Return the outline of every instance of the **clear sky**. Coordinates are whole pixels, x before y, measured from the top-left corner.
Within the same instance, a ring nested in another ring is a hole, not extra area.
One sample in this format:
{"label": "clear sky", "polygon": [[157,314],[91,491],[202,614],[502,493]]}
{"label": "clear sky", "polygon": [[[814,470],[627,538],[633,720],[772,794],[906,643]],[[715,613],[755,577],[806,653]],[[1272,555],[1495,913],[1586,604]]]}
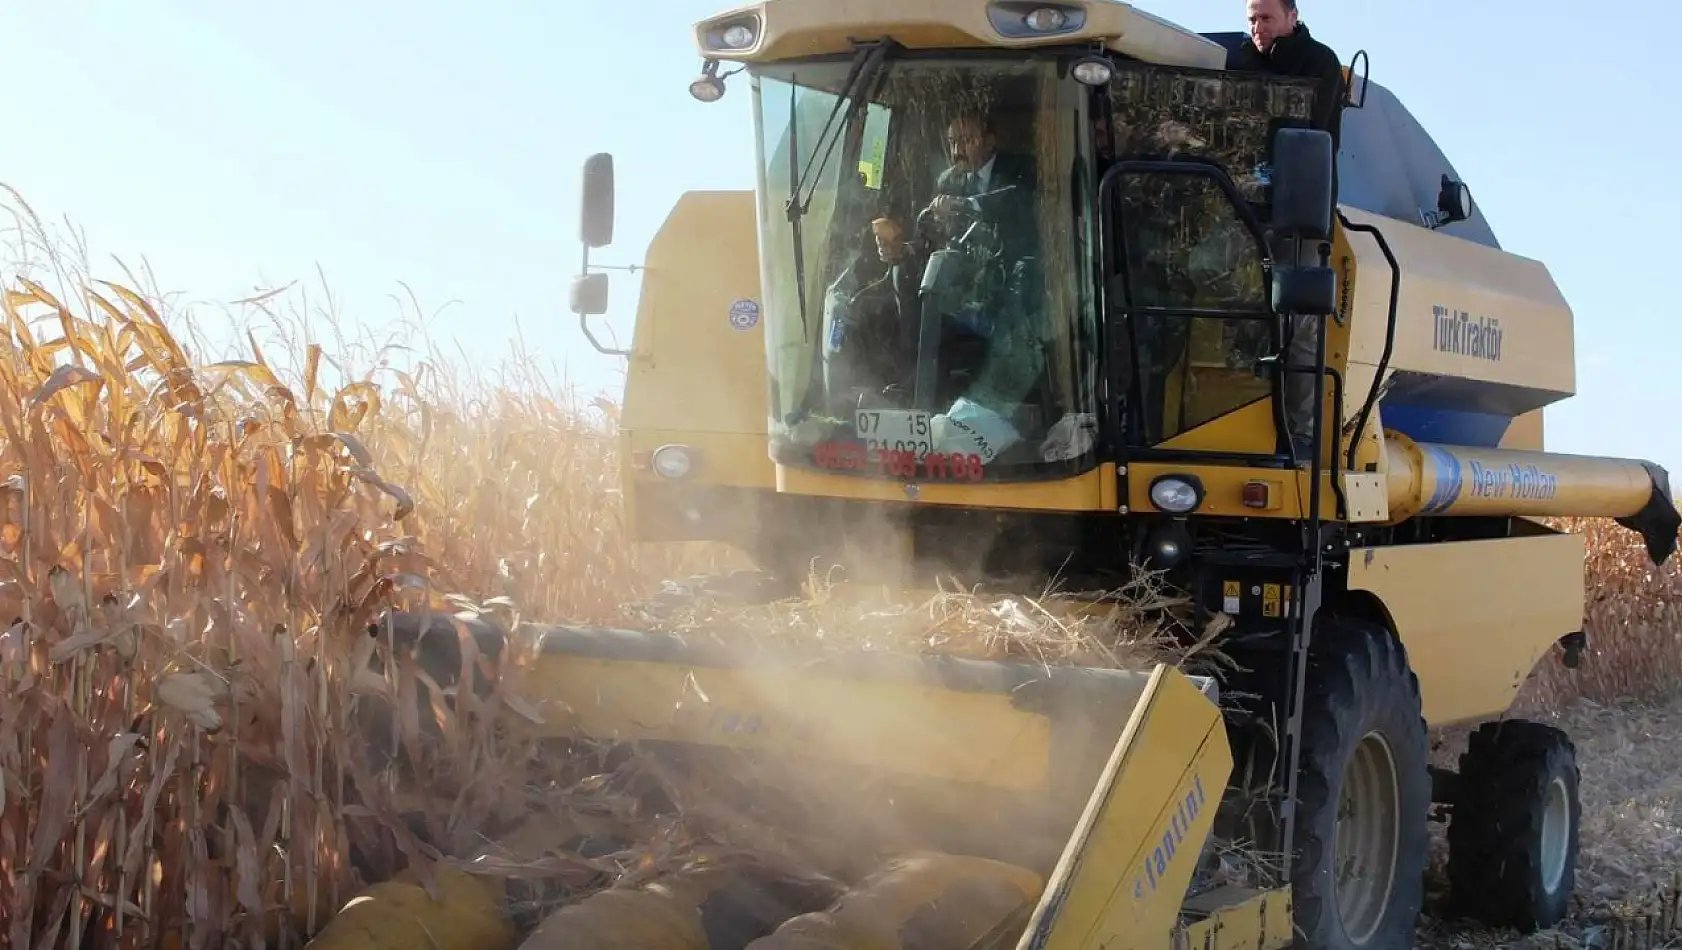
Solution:
{"label": "clear sky", "polygon": [[[579,260],[576,219],[579,166],[590,151],[614,151],[618,168],[618,241],[603,262],[635,263],[666,210],[683,190],[752,187],[752,137],[745,84],[708,107],[685,91],[698,69],[690,25],[733,0],[652,0],[639,4],[294,0],[286,4],[168,0],[11,0],[0,5],[10,83],[0,175],[48,218],[66,218],[85,231],[97,255],[148,259],[163,288],[191,299],[228,300],[293,278],[317,285],[320,267],[344,319],[376,329],[396,317],[400,280],[415,291],[437,337],[458,337],[471,358],[488,363],[504,354],[517,328],[585,390],[617,389],[619,363],[591,351],[566,308],[566,285]],[[1682,151],[1674,91],[1672,9],[1647,0],[1475,0],[1301,0],[1304,21],[1347,62],[1356,49],[1368,50],[1371,77],[1396,93],[1449,154],[1508,249],[1547,262],[1576,311],[1578,396],[1548,414],[1551,450],[1649,458],[1682,471],[1681,399],[1682,310],[1676,296],[1682,191],[1671,163]],[[1150,9],[1200,31],[1242,29],[1244,0],[1173,0]],[[638,278],[615,273],[613,327],[628,342]]]}

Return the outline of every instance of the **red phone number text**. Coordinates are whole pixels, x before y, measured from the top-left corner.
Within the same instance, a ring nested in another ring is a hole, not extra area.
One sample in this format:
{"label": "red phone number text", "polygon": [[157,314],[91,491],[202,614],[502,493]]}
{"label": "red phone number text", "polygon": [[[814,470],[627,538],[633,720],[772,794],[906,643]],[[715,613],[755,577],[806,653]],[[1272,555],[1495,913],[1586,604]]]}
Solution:
{"label": "red phone number text", "polygon": [[984,463],[979,455],[958,453],[928,453],[919,460],[914,452],[899,450],[882,450],[855,443],[824,442],[814,446],[814,462],[818,467],[829,470],[869,472],[901,478],[982,481],[984,476]]}

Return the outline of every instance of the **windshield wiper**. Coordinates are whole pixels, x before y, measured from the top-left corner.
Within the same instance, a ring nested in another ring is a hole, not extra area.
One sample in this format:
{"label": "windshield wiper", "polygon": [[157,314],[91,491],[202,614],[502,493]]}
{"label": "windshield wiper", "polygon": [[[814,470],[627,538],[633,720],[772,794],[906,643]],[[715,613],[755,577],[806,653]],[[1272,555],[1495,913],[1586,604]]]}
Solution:
{"label": "windshield wiper", "polygon": [[806,296],[802,221],[815,194],[816,184],[812,183],[812,193],[802,198],[801,192],[810,179],[815,178],[814,170],[825,168],[841,137],[837,121],[859,93],[866,89],[880,71],[888,50],[888,42],[879,42],[860,48],[852,61],[842,88],[813,148],[813,153],[803,165],[800,159],[796,98],[800,87],[791,75],[789,110],[789,162],[790,192],[785,208],[794,244],[793,261],[799,309],[803,327],[810,339],[810,329]]}

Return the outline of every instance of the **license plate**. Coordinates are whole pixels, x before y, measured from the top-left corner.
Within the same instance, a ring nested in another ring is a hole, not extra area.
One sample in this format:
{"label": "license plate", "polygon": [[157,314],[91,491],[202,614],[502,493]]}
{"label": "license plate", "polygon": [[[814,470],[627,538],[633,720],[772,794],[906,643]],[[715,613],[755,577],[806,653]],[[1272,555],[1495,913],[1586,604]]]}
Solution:
{"label": "license plate", "polygon": [[858,437],[864,441],[870,449],[881,451],[912,452],[918,459],[933,452],[931,414],[925,411],[869,409],[856,411],[855,426]]}

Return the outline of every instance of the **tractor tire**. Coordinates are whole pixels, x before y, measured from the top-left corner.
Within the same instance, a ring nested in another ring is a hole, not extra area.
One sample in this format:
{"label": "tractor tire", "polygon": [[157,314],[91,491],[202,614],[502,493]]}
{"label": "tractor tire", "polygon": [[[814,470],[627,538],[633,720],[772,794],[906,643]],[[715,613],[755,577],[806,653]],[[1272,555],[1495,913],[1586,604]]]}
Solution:
{"label": "tractor tire", "polygon": [[1424,897],[1424,873],[1428,858],[1431,794],[1426,726],[1422,716],[1419,686],[1401,643],[1384,626],[1363,620],[1322,615],[1310,653],[1302,723],[1292,885],[1295,922],[1303,947],[1319,950],[1375,950],[1412,947]]}
{"label": "tractor tire", "polygon": [[1462,914],[1492,927],[1509,927],[1529,934],[1553,926],[1566,916],[1575,884],[1580,822],[1579,773],[1574,744],[1563,731],[1540,723],[1512,720],[1482,724],[1471,736],[1463,754],[1447,833],[1450,901]]}

